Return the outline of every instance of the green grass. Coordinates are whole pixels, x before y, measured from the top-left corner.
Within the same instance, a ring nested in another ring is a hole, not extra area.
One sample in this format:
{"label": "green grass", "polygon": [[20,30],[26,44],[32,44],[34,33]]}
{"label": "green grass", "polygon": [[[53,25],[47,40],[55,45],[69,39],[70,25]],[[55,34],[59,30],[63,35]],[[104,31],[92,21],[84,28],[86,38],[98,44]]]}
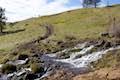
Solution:
{"label": "green grass", "polygon": [[62,13],[54,15],[49,16],[45,16],[36,18],[33,18],[26,20],[15,23],[14,26],[12,26],[8,25],[6,29],[8,31],[12,31],[21,29],[25,29],[25,31],[22,31],[17,33],[9,34],[1,36],[0,37],[0,52],[6,52],[11,50],[17,46],[26,42],[30,42],[29,41],[43,35],[45,31],[45,29],[39,25],[44,23],[46,23],[44,22],[50,23],[54,25],[54,35],[51,36],[50,39],[58,40],[62,40],[65,39],[66,36],[70,35],[74,36],[78,39],[96,38],[98,38],[100,33],[104,31],[110,24],[111,22],[109,16],[116,17],[118,18],[116,19],[120,19],[120,6],[118,5],[113,7],[107,8],[101,8],[91,9],[93,8],[85,9],[79,9]]}
{"label": "green grass", "polygon": [[37,38],[37,37],[42,35],[44,30],[43,31],[43,27],[42,29],[39,25],[35,25],[31,26],[33,25],[23,26],[26,24],[24,23],[19,23],[11,27],[7,26],[6,32],[7,31],[13,31],[18,30],[25,29],[25,31],[17,32],[18,33],[13,33],[5,35],[0,36],[0,51],[6,51],[10,50],[19,45],[22,43],[28,42],[33,39]]}

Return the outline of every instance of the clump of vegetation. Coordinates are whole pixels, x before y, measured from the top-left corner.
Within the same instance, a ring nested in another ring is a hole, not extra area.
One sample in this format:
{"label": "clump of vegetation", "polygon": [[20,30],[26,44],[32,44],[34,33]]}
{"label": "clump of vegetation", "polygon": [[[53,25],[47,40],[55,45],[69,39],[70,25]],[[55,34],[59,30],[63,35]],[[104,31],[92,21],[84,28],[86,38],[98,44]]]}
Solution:
{"label": "clump of vegetation", "polygon": [[14,26],[14,23],[9,23],[9,26],[12,27]]}
{"label": "clump of vegetation", "polygon": [[4,64],[2,67],[1,71],[3,71],[1,72],[7,74],[10,73],[15,72],[17,69],[17,67],[13,65],[9,64]]}
{"label": "clump of vegetation", "polygon": [[32,65],[30,66],[32,70],[33,73],[40,73],[44,72],[44,68],[39,65],[41,64],[36,63],[32,63],[34,64],[30,64]]}
{"label": "clump of vegetation", "polygon": [[65,39],[69,41],[74,40],[76,40],[76,37],[72,35],[67,35],[66,34]]}

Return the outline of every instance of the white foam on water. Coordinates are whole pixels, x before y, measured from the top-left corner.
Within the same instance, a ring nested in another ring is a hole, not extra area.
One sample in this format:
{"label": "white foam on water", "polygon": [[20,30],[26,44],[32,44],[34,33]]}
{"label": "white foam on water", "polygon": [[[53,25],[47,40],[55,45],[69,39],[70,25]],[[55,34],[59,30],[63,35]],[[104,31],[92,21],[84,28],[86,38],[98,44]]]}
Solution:
{"label": "white foam on water", "polygon": [[56,57],[58,55],[56,54],[47,54],[47,56],[52,57]]}
{"label": "white foam on water", "polygon": [[81,44],[77,44],[73,49],[81,49],[85,48],[85,47],[87,44],[87,42],[85,42]]}
{"label": "white foam on water", "polygon": [[0,64],[0,68],[2,68],[3,64]]}
{"label": "white foam on water", "polygon": [[18,60],[6,62],[9,64],[16,65],[21,65],[25,64],[28,60],[28,59],[24,60]]}
{"label": "white foam on water", "polygon": [[[61,53],[63,52],[67,52],[71,50],[72,49],[83,49],[79,52],[75,52],[70,55],[70,58],[64,59],[58,59],[54,58],[58,55],[56,53],[52,54],[47,54],[47,56],[52,57],[53,61],[58,62],[60,62],[70,64],[69,67],[74,68],[85,68],[89,67],[90,63],[95,61],[103,57],[102,56],[102,55],[107,53],[109,51],[120,49],[120,46],[113,48],[115,47],[112,47],[108,49],[99,51],[93,52],[89,54],[85,54],[92,49],[93,47],[94,49],[94,45],[88,46],[90,47],[85,47],[86,45],[86,43],[82,43],[84,44],[79,45],[81,44],[77,45],[77,47],[65,49],[66,50],[61,51]],[[15,72],[7,75],[3,75],[1,79],[0,77],[0,80],[2,79],[4,80],[8,80],[6,79],[15,75],[20,76],[26,72],[27,71],[31,71],[31,68],[25,68],[19,71],[20,72]],[[25,64],[28,59],[24,60],[19,60],[8,62],[11,64],[17,65],[21,64]],[[39,80],[50,75],[52,71],[46,71],[46,73],[39,78],[35,80]],[[75,58],[80,55],[83,54],[85,55],[79,58]],[[0,66],[1,69],[2,65],[2,63]],[[59,51],[58,53],[60,53]]]}
{"label": "white foam on water", "polygon": [[70,55],[70,59],[75,59],[75,57],[81,54],[85,54],[85,53],[95,47],[92,45],[89,47],[85,48],[79,52],[75,52],[74,54],[74,52]]}
{"label": "white foam on water", "polygon": [[112,47],[108,49],[99,51],[98,52],[94,52],[90,54],[80,57],[82,58],[78,58],[76,59],[75,57],[81,54],[85,54],[85,53],[90,50],[94,47],[92,44],[92,46],[85,48],[79,52],[75,53],[72,54],[70,58],[64,59],[57,59],[53,61],[55,61],[64,63],[68,63],[72,66],[70,67],[77,68],[88,67],[90,63],[95,61],[103,57],[102,56],[102,55],[107,53],[108,51],[117,50],[115,49],[120,49],[120,46],[114,48]]}

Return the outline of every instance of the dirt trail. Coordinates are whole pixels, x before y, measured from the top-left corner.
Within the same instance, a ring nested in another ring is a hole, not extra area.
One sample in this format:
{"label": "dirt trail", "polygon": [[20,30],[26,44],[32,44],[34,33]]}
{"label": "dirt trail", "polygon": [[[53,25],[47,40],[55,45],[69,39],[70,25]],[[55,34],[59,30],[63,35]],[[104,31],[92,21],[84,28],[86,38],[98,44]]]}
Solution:
{"label": "dirt trail", "polygon": [[38,43],[42,40],[44,40],[50,37],[54,32],[53,25],[46,23],[42,24],[44,25],[39,25],[42,26],[44,28],[45,28],[46,31],[43,36],[39,36],[37,39],[33,39],[33,40],[27,43],[21,45],[17,47],[18,52],[20,49],[26,49],[37,48],[37,47],[34,43],[38,42]]}
{"label": "dirt trail", "polygon": [[53,26],[54,25],[46,23],[41,26],[43,27],[46,29],[46,33],[42,36],[40,40],[42,40],[46,39],[52,35],[54,33]]}

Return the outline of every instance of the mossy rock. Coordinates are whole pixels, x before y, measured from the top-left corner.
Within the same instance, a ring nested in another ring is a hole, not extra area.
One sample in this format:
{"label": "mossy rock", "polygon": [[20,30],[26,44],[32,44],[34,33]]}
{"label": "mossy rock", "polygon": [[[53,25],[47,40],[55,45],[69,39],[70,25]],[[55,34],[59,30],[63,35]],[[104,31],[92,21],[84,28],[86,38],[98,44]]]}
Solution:
{"label": "mossy rock", "polygon": [[39,65],[41,64],[36,63],[32,63],[34,64],[30,64],[32,65],[30,66],[32,70],[33,73],[43,73],[44,72],[44,68]]}
{"label": "mossy rock", "polygon": [[7,73],[12,73],[16,71],[17,71],[17,67],[13,65],[9,64],[4,64],[1,69],[2,73],[9,74]]}

